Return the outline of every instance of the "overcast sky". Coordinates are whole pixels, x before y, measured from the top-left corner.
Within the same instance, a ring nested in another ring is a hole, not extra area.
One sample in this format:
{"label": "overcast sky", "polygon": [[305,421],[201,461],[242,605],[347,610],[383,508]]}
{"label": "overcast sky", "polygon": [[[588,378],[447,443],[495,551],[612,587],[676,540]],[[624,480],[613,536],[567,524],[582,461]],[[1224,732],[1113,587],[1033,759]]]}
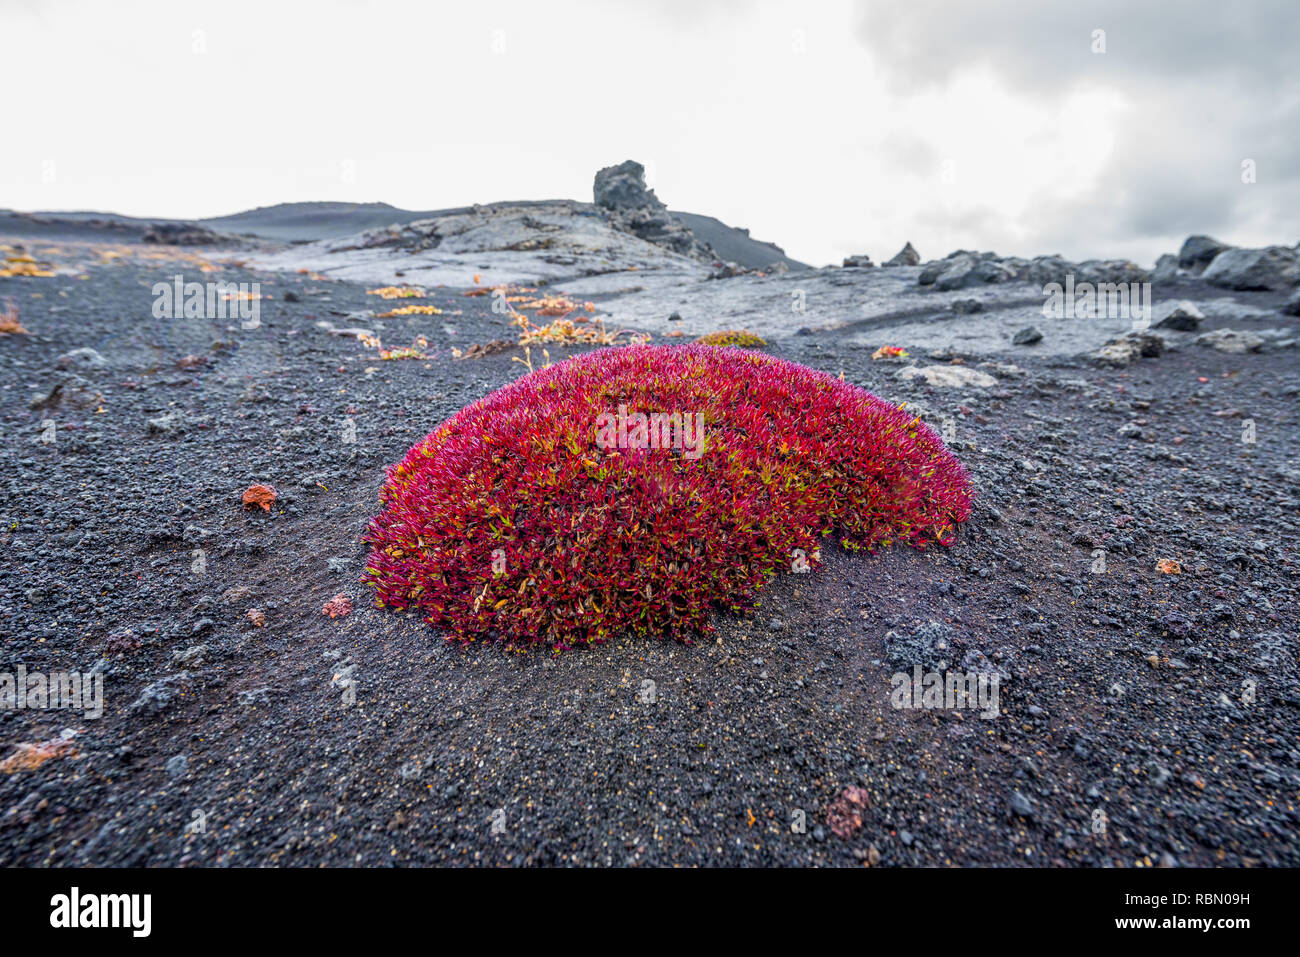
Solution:
{"label": "overcast sky", "polygon": [[[1004,254],[1130,257],[1147,264],[1195,231],[1244,245],[1300,241],[1300,4],[1297,0],[1016,2],[739,2],[359,2],[52,2],[0,0],[0,41],[4,102],[0,158],[0,208],[100,210],[193,219],[291,200],[383,201],[417,210],[510,199],[589,198],[595,169],[631,158],[647,164],[650,184],[671,208],[713,215],[818,266],[863,251],[880,262],[910,239],[927,259],[961,248],[992,249]],[[1245,160],[1253,160],[1255,183],[1242,182]]]}

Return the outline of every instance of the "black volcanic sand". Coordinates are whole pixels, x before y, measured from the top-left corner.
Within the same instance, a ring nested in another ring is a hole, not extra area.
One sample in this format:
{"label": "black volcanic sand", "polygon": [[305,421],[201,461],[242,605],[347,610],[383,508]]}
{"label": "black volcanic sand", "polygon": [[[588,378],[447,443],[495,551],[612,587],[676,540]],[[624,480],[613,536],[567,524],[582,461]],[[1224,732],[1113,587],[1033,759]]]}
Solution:
{"label": "black volcanic sand", "polygon": [[[1193,347],[1120,371],[1020,358],[991,391],[938,392],[896,382],[895,367],[821,337],[790,338],[782,355],[957,419],[956,451],[974,474],[982,497],[953,549],[852,555],[827,547],[823,569],[778,579],[752,616],[718,616],[717,633],[692,646],[636,640],[555,656],[449,645],[416,617],[372,608],[361,584],[362,535],[385,470],[445,417],[522,373],[514,352],[456,362],[447,350],[507,334],[488,302],[437,289],[429,301],[462,315],[385,321],[385,346],[428,335],[430,361],[382,361],[355,339],[328,336],[315,323],[374,326],[338,315],[381,305],[358,285],[224,269],[205,278],[264,282],[261,329],[210,320],[154,320],[150,286],[178,268],[129,256],[87,267],[88,278],[0,279],[31,335],[0,338],[3,423],[3,670],[104,669],[106,714],[97,721],[63,711],[0,711],[0,756],[74,728],[76,753],[0,776],[0,865],[772,864],[893,865],[1299,865],[1300,701],[1296,654],[1297,370],[1293,351],[1238,357]],[[888,632],[896,662],[928,635],[947,636],[947,657],[1002,669],[1001,716],[891,708]],[[827,825],[829,804],[849,785],[868,792],[860,830],[841,838]],[[99,350],[106,368],[57,372],[57,356],[82,345]],[[243,489],[267,481],[282,493],[271,514],[240,508]],[[320,608],[339,591],[352,597],[354,613],[330,620]],[[148,422],[176,412],[179,432],[151,432]],[[31,396],[63,383],[47,409],[29,408]],[[1256,422],[1258,442],[1246,446],[1236,411]],[[39,442],[43,420],[56,420],[56,442]],[[1106,572],[1092,573],[1094,548],[1107,549]],[[1181,563],[1180,576],[1156,572],[1162,557]],[[341,441],[346,417],[356,420],[356,444]],[[192,573],[193,550],[204,549],[206,571]],[[807,816],[806,834],[790,828],[797,809]]]}

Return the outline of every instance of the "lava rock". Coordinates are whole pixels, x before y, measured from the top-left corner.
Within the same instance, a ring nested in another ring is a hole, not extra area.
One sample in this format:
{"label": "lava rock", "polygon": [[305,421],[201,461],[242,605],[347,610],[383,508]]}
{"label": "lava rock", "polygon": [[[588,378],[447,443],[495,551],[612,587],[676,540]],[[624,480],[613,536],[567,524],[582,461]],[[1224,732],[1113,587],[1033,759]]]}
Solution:
{"label": "lava rock", "polygon": [[82,347],[62,354],[56,359],[56,364],[59,369],[74,369],[80,372],[100,370],[106,367],[107,363],[103,356],[95,349],[87,347]]}
{"label": "lava rock", "polygon": [[169,245],[206,245],[221,243],[225,237],[197,223],[167,222],[163,223],[154,223],[141,237],[143,243]]}
{"label": "lava rock", "polygon": [[1012,813],[1019,817],[1029,819],[1034,817],[1036,812],[1032,800],[1017,789],[1010,794],[1009,802]]}
{"label": "lava rock", "polygon": [[185,668],[196,667],[201,664],[208,649],[208,645],[200,644],[175,652],[172,657],[173,663],[178,664]]}
{"label": "lava rock", "polygon": [[173,434],[184,432],[186,428],[186,420],[184,414],[178,410],[165,415],[147,420],[147,431],[151,434]]}
{"label": "lava rock", "polygon": [[1289,297],[1282,308],[1282,312],[1289,315],[1300,316],[1300,288],[1297,288]]}
{"label": "lava rock", "polygon": [[1131,332],[1109,342],[1093,355],[1093,360],[1101,365],[1122,368],[1127,367],[1142,357],[1155,358],[1161,355],[1165,347],[1164,339],[1157,334],[1146,332]]}
{"label": "lava rock", "polygon": [[994,259],[981,259],[972,254],[963,254],[952,260],[938,275],[933,282],[933,288],[938,291],[950,291],[970,287],[1002,282],[1015,278],[1013,273],[1010,269]]}
{"label": "lava rock", "polygon": [[1200,274],[1220,253],[1232,248],[1226,244],[1207,236],[1202,235],[1188,236],[1184,242],[1177,256],[1177,264],[1182,268]]}
{"label": "lava rock", "polygon": [[648,208],[662,209],[667,207],[656,197],[653,189],[647,188],[644,177],[645,170],[642,164],[629,160],[617,165],[600,169],[595,176],[593,187],[594,202],[598,206],[613,210],[628,210]]}
{"label": "lava rock", "polygon": [[1248,332],[1227,328],[1222,328],[1198,336],[1195,341],[1197,345],[1212,348],[1218,351],[1231,354],[1243,354],[1249,352],[1259,352],[1264,344],[1264,340],[1258,336]]}
{"label": "lava rock", "polygon": [[89,382],[72,372],[58,373],[44,391],[31,394],[28,404],[30,409],[50,409],[62,405],[78,408],[85,408],[98,404],[103,398],[102,394],[93,388]]}
{"label": "lava rock", "polygon": [[909,669],[919,664],[925,671],[945,671],[953,657],[952,643],[954,632],[952,627],[941,622],[931,621],[919,624],[908,630],[891,630],[883,637],[888,665],[896,669]]}
{"label": "lava rock", "polygon": [[137,698],[129,707],[130,711],[142,711],[157,714],[167,709],[183,686],[190,680],[189,672],[183,671],[176,675],[161,679],[146,686]]}
{"label": "lava rock", "polygon": [[1201,275],[1202,279],[1210,284],[1236,290],[1263,290],[1288,288],[1300,279],[1300,263],[1295,250],[1284,246],[1270,246],[1256,249],[1228,249],[1218,254]]}
{"label": "lava rock", "polygon": [[1164,328],[1180,331],[1196,331],[1205,317],[1195,304],[1187,300],[1181,300],[1162,304],[1158,311],[1159,317],[1154,324],[1154,328]]}
{"label": "lava rock", "polygon": [[685,224],[674,217],[645,183],[643,165],[629,159],[620,165],[600,169],[594,178],[593,193],[595,205],[607,211],[608,220],[613,227],[696,260],[711,262],[719,259],[718,255]]}
{"label": "lava rock", "polygon": [[989,388],[996,384],[996,379],[984,372],[962,365],[932,365],[930,366],[909,366],[897,371],[896,377],[902,379],[922,379],[927,385],[945,388]]}
{"label": "lava rock", "polygon": [[909,240],[902,249],[894,256],[885,262],[884,266],[888,267],[903,266],[914,266],[920,264],[920,258],[919,254]]}
{"label": "lava rock", "polygon": [[1179,266],[1178,257],[1172,254],[1164,254],[1159,257],[1151,274],[1152,282],[1166,282],[1179,278],[1183,273]]}

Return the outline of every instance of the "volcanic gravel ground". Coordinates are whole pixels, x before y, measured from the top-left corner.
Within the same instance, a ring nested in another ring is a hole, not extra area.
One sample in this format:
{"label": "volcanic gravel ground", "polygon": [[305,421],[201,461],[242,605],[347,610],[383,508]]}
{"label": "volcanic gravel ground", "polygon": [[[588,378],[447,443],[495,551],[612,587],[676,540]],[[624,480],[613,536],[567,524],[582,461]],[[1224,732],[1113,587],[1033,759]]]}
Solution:
{"label": "volcanic gravel ground", "polygon": [[[386,348],[427,336],[430,360],[383,361],[356,339],[329,335],[315,324],[376,327],[346,313],[393,306],[348,283],[221,269],[220,279],[262,282],[261,328],[244,331],[237,322],[153,319],[151,286],[178,271],[168,261],[85,256],[85,276],[0,280],[31,335],[0,338],[4,500],[0,603],[5,671],[103,670],[106,714],[96,721],[70,711],[0,711],[0,757],[73,728],[73,753],[0,776],[0,865],[766,864],[897,865],[1299,865],[1300,687],[1296,656],[1297,378],[1293,351],[1238,357],[1190,347],[1118,372],[1063,359],[995,364],[992,390],[938,391],[896,381],[897,366],[822,337],[788,337],[771,350],[956,422],[954,449],[972,472],[981,497],[953,549],[849,554],[828,544],[821,569],[780,577],[749,616],[719,615],[716,632],[690,646],[633,639],[557,656],[450,645],[415,616],[370,607],[361,536],[388,465],[452,412],[523,373],[515,352],[455,361],[449,347],[509,336],[487,300],[439,289],[428,299],[449,314],[382,321]],[[890,707],[890,676],[916,663],[1001,671],[1000,715]],[[832,832],[828,809],[848,787],[860,788],[858,817]],[[243,489],[260,481],[280,490],[272,512],[241,508]],[[56,370],[57,356],[84,345],[98,350],[105,367]],[[326,618],[321,606],[342,591],[356,606],[348,617]],[[1255,420],[1258,441],[1243,443],[1243,420]],[[1158,559],[1178,561],[1182,574],[1158,573]]]}

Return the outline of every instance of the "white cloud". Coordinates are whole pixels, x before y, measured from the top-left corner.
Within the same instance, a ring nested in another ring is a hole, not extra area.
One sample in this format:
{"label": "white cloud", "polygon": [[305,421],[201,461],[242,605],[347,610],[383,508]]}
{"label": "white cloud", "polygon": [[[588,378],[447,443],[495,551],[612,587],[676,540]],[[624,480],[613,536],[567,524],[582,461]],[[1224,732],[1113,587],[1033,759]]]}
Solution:
{"label": "white cloud", "polygon": [[[671,207],[717,216],[816,264],[861,251],[885,258],[909,239],[928,257],[968,246],[1020,254],[1131,255],[1148,261],[1192,231],[1216,231],[1236,242],[1295,241],[1298,188],[1296,80],[1285,67],[1287,7],[1197,5],[1193,16],[1172,5],[1111,3],[1063,13],[1055,5],[878,3],[586,3],[367,4],[334,0],[307,5],[240,2],[0,5],[0,53],[7,67],[6,146],[0,153],[0,205],[24,209],[103,209],[132,214],[198,218],[289,200],[381,200],[419,210],[507,199],[588,198],[595,169],[633,157],[648,165],[656,191]],[[1248,188],[1235,179],[1240,156],[1257,158],[1260,182]],[[1106,26],[1107,54],[1088,53],[1090,30]]]}

